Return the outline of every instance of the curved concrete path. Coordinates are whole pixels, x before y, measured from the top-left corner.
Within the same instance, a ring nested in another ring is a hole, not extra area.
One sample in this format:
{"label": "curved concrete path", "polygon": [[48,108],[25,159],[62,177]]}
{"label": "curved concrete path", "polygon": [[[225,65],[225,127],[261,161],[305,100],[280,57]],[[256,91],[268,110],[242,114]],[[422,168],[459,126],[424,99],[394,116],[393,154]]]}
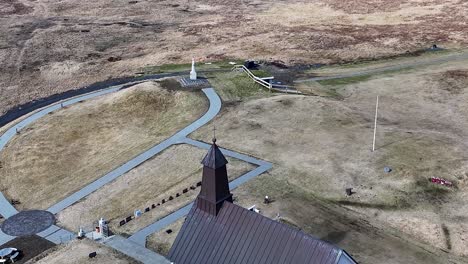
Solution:
{"label": "curved concrete path", "polygon": [[64,106],[68,106],[77,103],[77,102],[89,99],[114,92],[115,92],[122,88],[125,85],[119,85],[117,86],[111,87],[101,91],[95,92],[65,100],[60,103],[56,103],[49,106],[45,107],[31,115],[25,118],[19,122],[8,129],[5,133],[0,136],[0,150],[1,152],[8,142],[15,136],[17,131],[21,131],[25,127],[52,112],[60,109]]}
{"label": "curved concrete path", "polygon": [[[221,100],[212,87],[202,90],[209,100],[210,104],[208,111],[200,118],[174,135],[139,155],[76,192],[48,209],[49,212],[56,214],[87,196],[112,181],[138,166],[167,148],[175,144],[188,144],[205,149],[209,149],[211,145],[206,143],[187,138],[188,135],[201,127],[210,121],[218,114],[221,109]],[[140,255],[131,253],[135,251],[128,251],[127,247],[131,244],[134,249],[140,247],[138,250],[142,252],[148,251],[145,247],[147,236],[164,228],[187,214],[192,206],[192,202],[171,214],[142,229],[131,236],[128,240],[123,238],[114,240],[109,245],[118,250],[126,254],[141,260],[145,263],[153,263],[153,255],[151,254],[142,259]],[[80,101],[88,99],[120,90],[123,86],[129,84],[125,84],[70,99],[44,108],[23,120],[6,131],[0,138],[0,151],[4,148],[8,141],[15,136],[17,131],[28,125],[51,112],[59,109],[63,106],[71,105]],[[259,166],[257,168],[241,176],[230,183],[230,189],[234,189],[241,184],[263,173],[271,168],[272,164],[249,156],[224,149],[220,150],[227,156],[239,159]],[[73,233],[54,225],[37,234],[57,244],[68,242],[76,237]],[[0,213],[6,218],[10,217],[18,213],[18,212],[0,192]],[[0,232],[0,245],[5,243],[15,238]]]}
{"label": "curved concrete path", "polygon": [[196,130],[210,121],[218,114],[221,108],[221,101],[213,88],[207,88],[202,90],[209,100],[210,104],[208,111],[200,118],[174,135],[158,144],[112,171],[81,189],[63,200],[47,209],[51,213],[56,214],[80,200],[113,180],[133,169],[172,145],[179,143],[184,138],[189,134]]}
{"label": "curved concrete path", "polygon": [[[210,121],[218,114],[221,109],[221,100],[212,87],[202,90],[209,100],[209,109],[203,116],[169,138],[156,145],[76,192],[54,205],[47,209],[50,213],[56,214],[87,196],[112,181],[148,160],[174,144],[188,144],[205,149],[209,149],[211,145],[206,143],[187,138],[188,135],[201,127]],[[7,143],[19,132],[25,127],[52,112],[81,101],[115,92],[131,84],[136,84],[142,81],[136,81],[106,88],[102,90],[71,98],[51,105],[38,110],[11,127],[0,137],[0,151],[3,150]],[[193,203],[191,203],[135,233],[128,242],[125,238],[124,241],[116,240],[113,247],[117,249],[125,244],[132,243],[141,247],[145,247],[147,236],[164,228],[175,221],[186,215],[189,211]],[[234,189],[243,183],[263,173],[271,168],[272,164],[249,156],[224,149],[220,150],[227,156],[232,157],[258,166],[257,168],[241,176],[230,183],[230,189]],[[76,237],[73,233],[54,225],[37,234],[57,244],[63,243],[71,240]],[[4,218],[8,218],[18,213],[18,212],[5,197],[0,191],[0,213]],[[15,238],[7,235],[0,231],[0,245]]]}
{"label": "curved concrete path", "polygon": [[[203,89],[203,91],[210,101],[210,106],[207,112],[200,118],[171,137],[131,160],[92,183],[83,188],[65,199],[49,208],[48,211],[55,214],[90,194],[106,184],[139,165],[168,147],[174,144],[178,144],[182,139],[214,118],[219,112],[221,108],[221,100],[212,88]],[[64,106],[68,106],[78,102],[118,91],[124,87],[141,82],[142,81],[136,81],[109,87],[102,90],[75,97],[50,105],[39,110],[12,126],[0,136],[0,151],[3,150],[7,143],[19,132],[25,127],[52,112],[60,109]],[[55,243],[62,243],[70,240],[74,238],[74,234],[66,230],[60,228],[54,225],[42,232],[37,234]],[[18,212],[5,197],[0,191],[0,213],[4,218],[8,218],[18,213]],[[7,235],[0,231],[0,245],[15,238]],[[156,76],[154,79],[160,78]]]}
{"label": "curved concrete path", "polygon": [[[51,105],[43,108],[30,115],[11,127],[0,136],[0,151],[2,151],[8,142],[15,136],[18,131],[43,117],[49,113],[60,109],[64,106],[68,106],[78,102],[114,92],[119,90],[126,85],[132,84],[130,83],[114,86],[102,90],[71,98]],[[74,238],[74,234],[66,230],[60,228],[54,225],[42,232],[37,234],[57,244],[70,240]],[[6,198],[0,191],[0,214],[6,219],[18,213],[18,211]],[[15,237],[7,235],[0,231],[0,245],[1,245],[15,238]]]}

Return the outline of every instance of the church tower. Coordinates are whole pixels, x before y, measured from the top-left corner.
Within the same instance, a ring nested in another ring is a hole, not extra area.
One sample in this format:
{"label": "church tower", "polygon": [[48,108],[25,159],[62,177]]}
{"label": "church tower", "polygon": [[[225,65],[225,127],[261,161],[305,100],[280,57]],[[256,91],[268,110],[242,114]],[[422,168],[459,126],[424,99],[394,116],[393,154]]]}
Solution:
{"label": "church tower", "polygon": [[226,165],[228,162],[216,144],[216,140],[214,137],[212,146],[202,161],[203,166],[203,171],[201,191],[197,198],[197,207],[202,210],[216,216],[225,201],[232,203],[232,194],[230,193]]}

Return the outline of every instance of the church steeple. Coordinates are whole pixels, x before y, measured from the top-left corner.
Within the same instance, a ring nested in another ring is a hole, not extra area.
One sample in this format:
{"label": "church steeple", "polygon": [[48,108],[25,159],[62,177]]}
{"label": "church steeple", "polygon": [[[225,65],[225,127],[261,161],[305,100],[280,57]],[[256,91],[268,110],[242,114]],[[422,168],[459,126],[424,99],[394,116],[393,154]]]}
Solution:
{"label": "church steeple", "polygon": [[221,208],[221,207],[225,201],[232,202],[232,195],[229,190],[229,183],[227,173],[226,165],[228,162],[216,144],[216,140],[214,137],[213,144],[201,163],[204,165],[203,169],[202,184],[200,193],[197,199],[197,207],[204,211],[216,216]]}

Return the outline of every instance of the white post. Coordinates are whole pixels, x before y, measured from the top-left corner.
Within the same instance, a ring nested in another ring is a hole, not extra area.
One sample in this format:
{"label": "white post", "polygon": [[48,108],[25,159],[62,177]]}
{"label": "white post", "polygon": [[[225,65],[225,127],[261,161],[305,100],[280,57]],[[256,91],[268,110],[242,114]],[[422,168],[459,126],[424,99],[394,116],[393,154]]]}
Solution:
{"label": "white post", "polygon": [[373,143],[372,152],[376,151],[375,150],[376,133],[377,122],[378,112],[379,96],[377,96],[376,106],[375,117],[374,128]]}
{"label": "white post", "polygon": [[106,223],[106,221],[101,217],[99,221],[98,220],[99,229],[99,233],[103,234],[103,230],[104,226]]}

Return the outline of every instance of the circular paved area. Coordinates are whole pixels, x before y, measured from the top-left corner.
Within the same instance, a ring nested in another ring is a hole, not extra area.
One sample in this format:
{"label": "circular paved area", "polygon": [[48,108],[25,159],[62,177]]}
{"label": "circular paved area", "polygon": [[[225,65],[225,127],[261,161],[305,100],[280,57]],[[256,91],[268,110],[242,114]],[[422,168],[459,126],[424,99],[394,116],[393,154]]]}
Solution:
{"label": "circular paved area", "polygon": [[28,211],[23,211],[5,220],[0,229],[6,234],[12,236],[21,236],[32,235],[40,232],[45,230],[51,226],[55,223],[55,216],[51,213],[47,211],[35,210]]}

